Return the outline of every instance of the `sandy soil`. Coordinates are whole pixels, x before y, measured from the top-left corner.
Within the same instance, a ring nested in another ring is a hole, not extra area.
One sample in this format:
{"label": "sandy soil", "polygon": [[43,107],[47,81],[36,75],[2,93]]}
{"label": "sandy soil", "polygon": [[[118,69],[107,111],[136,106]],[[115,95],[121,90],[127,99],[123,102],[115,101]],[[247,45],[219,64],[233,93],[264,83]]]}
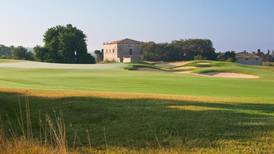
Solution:
{"label": "sandy soil", "polygon": [[191,62],[188,61],[182,61],[178,62],[170,62],[169,65],[176,66],[182,66],[187,64]]}
{"label": "sandy soil", "polygon": [[223,72],[221,73],[213,73],[201,74],[198,75],[202,76],[213,77],[228,78],[239,78],[254,79],[258,79],[259,77],[260,76],[246,74],[238,73],[231,73]]}
{"label": "sandy soil", "polygon": [[10,68],[45,68],[62,69],[109,69],[118,68],[123,66],[123,64],[66,64],[48,63],[39,62],[27,61],[15,61],[17,62],[0,63],[0,69],[1,67]]}

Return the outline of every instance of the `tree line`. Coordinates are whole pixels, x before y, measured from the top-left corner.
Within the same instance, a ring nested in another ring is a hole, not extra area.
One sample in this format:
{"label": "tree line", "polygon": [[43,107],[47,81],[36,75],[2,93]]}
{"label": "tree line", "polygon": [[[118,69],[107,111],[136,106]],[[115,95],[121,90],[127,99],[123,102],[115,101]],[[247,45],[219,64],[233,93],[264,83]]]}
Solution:
{"label": "tree line", "polygon": [[[236,58],[237,52],[233,51],[220,52],[216,52],[216,51],[211,40],[207,39],[185,39],[180,40],[176,40],[169,43],[161,43],[149,42],[143,43],[142,48],[142,58],[143,60],[152,61],[171,61],[192,60],[211,60],[226,61],[235,62]],[[265,53],[259,49],[255,52],[249,52],[252,54],[261,57],[264,62],[273,62],[274,60],[274,52],[269,50]]]}
{"label": "tree line", "polygon": [[8,47],[3,45],[0,45],[0,58],[16,59],[29,60],[34,60],[34,56],[33,52],[30,51],[22,46],[15,47],[13,46]]}
{"label": "tree line", "polygon": [[183,40],[177,40],[173,41],[170,43],[159,43],[151,42],[143,43],[142,48],[143,57],[142,58],[143,60],[154,61],[171,61],[192,60],[218,60],[231,61],[235,61],[235,53],[236,52],[230,51],[223,53],[216,53],[211,40],[207,39],[187,39]]}

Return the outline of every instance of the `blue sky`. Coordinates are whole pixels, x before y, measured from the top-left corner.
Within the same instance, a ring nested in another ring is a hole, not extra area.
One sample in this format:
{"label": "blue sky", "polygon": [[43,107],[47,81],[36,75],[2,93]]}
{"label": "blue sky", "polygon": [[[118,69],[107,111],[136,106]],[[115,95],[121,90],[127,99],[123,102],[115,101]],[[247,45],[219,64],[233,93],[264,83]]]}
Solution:
{"label": "blue sky", "polygon": [[42,46],[42,37],[47,28],[57,25],[72,24],[83,30],[88,37],[87,40],[89,50],[100,49],[103,42],[125,38],[130,38],[143,41],[170,42],[171,40],[193,38],[206,38],[212,40],[217,50],[235,50],[239,51],[246,50],[256,50],[259,48],[265,50],[274,48],[274,0],[19,0],[0,0],[0,44],[11,45],[22,45],[28,47],[32,47],[38,44]]}

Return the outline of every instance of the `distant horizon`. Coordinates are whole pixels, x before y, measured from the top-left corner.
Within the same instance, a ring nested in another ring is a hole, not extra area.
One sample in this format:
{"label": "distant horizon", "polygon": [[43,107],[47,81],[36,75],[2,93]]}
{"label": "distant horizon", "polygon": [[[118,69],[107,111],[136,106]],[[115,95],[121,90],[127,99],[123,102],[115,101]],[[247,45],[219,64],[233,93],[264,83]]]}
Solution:
{"label": "distant horizon", "polygon": [[82,0],[71,2],[64,0],[57,1],[51,0],[40,2],[33,0],[18,1],[16,0],[9,0],[1,3],[2,8],[0,12],[1,23],[0,28],[0,44],[8,46],[22,46],[32,48],[37,45],[43,45],[43,36],[47,29],[59,25],[71,24],[82,30],[87,36],[88,51],[92,52],[97,49],[102,49],[103,43],[120,39],[129,38],[146,42],[151,41],[158,43],[172,42],[172,40],[189,39],[210,39],[213,43],[214,47],[217,51],[256,51],[260,49],[265,52],[274,50],[274,12],[273,8],[274,4],[274,0],[264,0],[266,1],[255,0],[251,1],[247,0],[225,0],[221,1],[217,0],[153,0],[149,1],[143,0],[134,1],[130,0],[96,0],[92,1],[86,0]]}

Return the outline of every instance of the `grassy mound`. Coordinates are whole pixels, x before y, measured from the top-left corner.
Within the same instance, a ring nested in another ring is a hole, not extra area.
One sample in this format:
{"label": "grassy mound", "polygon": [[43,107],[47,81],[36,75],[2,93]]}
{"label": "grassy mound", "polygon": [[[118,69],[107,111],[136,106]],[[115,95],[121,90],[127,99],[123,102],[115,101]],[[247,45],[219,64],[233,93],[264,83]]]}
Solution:
{"label": "grassy mound", "polygon": [[140,63],[136,64],[130,64],[126,67],[125,68],[125,69],[130,70],[139,70],[143,68],[152,69],[153,71],[153,69],[157,70],[161,70],[161,68],[156,66],[152,64],[147,64],[149,63],[145,64],[147,63]]}
{"label": "grassy mound", "polygon": [[258,75],[259,73],[258,74],[259,67],[257,66],[252,66],[242,65],[234,63],[228,62],[213,61],[203,60],[199,60],[195,61],[190,61],[184,64],[179,65],[175,63],[165,63],[165,65],[162,63],[143,63],[131,64],[125,69],[132,70],[142,70],[142,68],[147,68],[161,71],[174,72],[189,72],[201,74],[214,73],[220,73],[224,72],[229,73],[238,73],[254,75]]}

